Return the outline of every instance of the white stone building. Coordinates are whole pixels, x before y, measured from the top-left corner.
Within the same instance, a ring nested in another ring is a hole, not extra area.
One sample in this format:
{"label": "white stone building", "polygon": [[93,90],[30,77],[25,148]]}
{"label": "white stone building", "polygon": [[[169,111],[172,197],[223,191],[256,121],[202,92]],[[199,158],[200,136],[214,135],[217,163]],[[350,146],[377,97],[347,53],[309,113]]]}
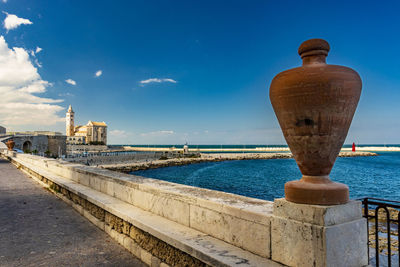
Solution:
{"label": "white stone building", "polygon": [[66,131],[67,139],[68,143],[73,144],[102,144],[107,145],[107,124],[104,122],[98,122],[90,121],[85,125],[81,125],[75,126],[74,123],[75,114],[70,105],[68,110],[66,114]]}

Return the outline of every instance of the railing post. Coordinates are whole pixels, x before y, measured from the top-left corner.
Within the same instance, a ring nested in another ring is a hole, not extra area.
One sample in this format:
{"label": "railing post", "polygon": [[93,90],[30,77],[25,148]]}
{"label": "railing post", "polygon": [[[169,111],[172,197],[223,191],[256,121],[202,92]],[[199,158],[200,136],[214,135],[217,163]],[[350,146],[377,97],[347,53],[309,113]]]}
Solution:
{"label": "railing post", "polygon": [[364,210],[364,217],[366,218],[367,230],[367,249],[368,261],[368,265],[369,263],[369,252],[370,254],[369,245],[370,245],[369,238],[369,211],[368,202],[368,198],[364,198],[362,202],[363,202]]}
{"label": "railing post", "polygon": [[391,227],[390,222],[391,224],[390,216],[390,212],[387,207],[384,207],[385,211],[386,211],[387,221],[387,234],[388,242],[387,240],[388,248],[388,267],[391,267]]}
{"label": "railing post", "polygon": [[398,262],[400,267],[400,211],[398,211],[397,225],[398,227],[398,251],[399,255],[398,256]]}
{"label": "railing post", "polygon": [[379,267],[379,253],[380,255],[379,248],[379,229],[378,225],[379,221],[379,210],[380,206],[378,206],[375,210],[375,241],[376,249],[375,247],[376,253],[376,266]]}

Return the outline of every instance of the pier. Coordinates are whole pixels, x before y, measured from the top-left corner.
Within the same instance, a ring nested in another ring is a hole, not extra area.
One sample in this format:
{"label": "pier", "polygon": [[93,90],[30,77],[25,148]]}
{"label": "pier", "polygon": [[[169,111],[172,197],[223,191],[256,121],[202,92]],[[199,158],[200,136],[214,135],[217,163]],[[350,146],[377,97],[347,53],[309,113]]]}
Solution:
{"label": "pier", "polygon": [[[95,164],[106,160],[102,159],[93,159],[92,164],[106,169],[128,173],[133,171],[173,166],[178,166],[190,164],[194,164],[204,162],[214,162],[234,160],[257,160],[278,159],[293,158],[292,153],[217,153],[207,154],[201,153],[199,157],[163,158],[154,158],[149,157],[149,160],[135,160],[121,161],[117,163],[109,164]],[[341,152],[338,157],[354,157],[373,156],[377,156],[377,153],[360,151],[361,152]]]}

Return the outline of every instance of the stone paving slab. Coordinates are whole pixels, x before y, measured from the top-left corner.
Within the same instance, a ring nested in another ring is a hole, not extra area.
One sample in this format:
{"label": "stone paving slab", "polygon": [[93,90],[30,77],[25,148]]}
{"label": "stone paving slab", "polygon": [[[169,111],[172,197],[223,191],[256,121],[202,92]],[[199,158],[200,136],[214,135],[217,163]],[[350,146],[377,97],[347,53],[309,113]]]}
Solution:
{"label": "stone paving slab", "polygon": [[147,266],[117,243],[108,235],[77,213],[74,209],[43,188],[7,161],[0,159],[0,266]]}

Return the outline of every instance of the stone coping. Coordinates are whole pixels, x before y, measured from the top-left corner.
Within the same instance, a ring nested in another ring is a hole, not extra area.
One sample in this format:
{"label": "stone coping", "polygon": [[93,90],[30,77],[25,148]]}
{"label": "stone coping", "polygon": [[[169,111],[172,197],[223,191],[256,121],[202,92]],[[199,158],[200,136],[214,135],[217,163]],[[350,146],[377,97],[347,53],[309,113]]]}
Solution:
{"label": "stone coping", "polygon": [[283,198],[281,199],[275,199],[274,204],[274,216],[286,218],[293,220],[300,221],[304,223],[309,223],[315,225],[324,226],[328,226],[340,224],[360,219],[362,218],[362,212],[361,201],[351,200],[347,203],[342,205],[333,205],[329,206],[319,205],[311,205],[292,203]]}

